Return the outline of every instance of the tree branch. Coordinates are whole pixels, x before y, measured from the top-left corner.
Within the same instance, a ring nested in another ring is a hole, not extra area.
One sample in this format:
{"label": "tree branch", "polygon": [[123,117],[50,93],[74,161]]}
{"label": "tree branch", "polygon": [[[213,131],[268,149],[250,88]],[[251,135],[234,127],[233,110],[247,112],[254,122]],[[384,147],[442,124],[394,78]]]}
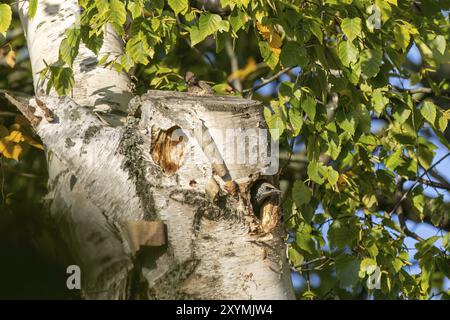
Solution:
{"label": "tree branch", "polygon": [[411,89],[407,89],[396,87],[394,88],[398,91],[399,91],[411,94],[416,94],[420,93],[427,94],[433,93],[433,91],[431,88],[427,88],[423,87]]}
{"label": "tree branch", "polygon": [[407,227],[406,222],[407,218],[402,209],[402,213],[398,213],[399,223],[402,230],[405,235],[414,239],[418,241],[422,241],[424,239],[418,235],[414,232],[413,232]]}
{"label": "tree branch", "polygon": [[424,176],[428,174],[428,172],[432,170],[434,168],[445,159],[449,156],[450,156],[450,152],[442,157],[441,158],[429,168],[422,173],[415,181],[413,185],[405,192],[404,191],[401,197],[396,203],[390,212],[389,215],[390,216],[397,211],[401,204],[407,197],[418,184],[420,179],[423,179]]}
{"label": "tree branch", "polygon": [[23,103],[12,96],[5,92],[4,94],[5,98],[21,112],[26,119],[30,122],[33,127],[37,127],[37,126],[43,118],[34,115],[34,111],[32,107],[27,104]]}
{"label": "tree branch", "polygon": [[290,67],[280,70],[279,72],[272,76],[266,79],[262,79],[262,82],[255,86],[251,88],[246,89],[242,91],[244,94],[251,93],[259,89],[276,80],[281,76],[286,73],[293,69],[295,67]]}
{"label": "tree branch", "polygon": [[432,177],[437,180],[443,185],[444,185],[449,188],[450,188],[450,182],[444,177],[439,173],[435,170],[430,170],[429,173],[431,176]]}
{"label": "tree branch", "polygon": [[[421,178],[418,178],[417,181],[421,184],[429,186],[434,188],[443,189],[450,191],[450,185],[442,183],[429,180]],[[411,179],[407,181],[416,181],[412,179]]]}

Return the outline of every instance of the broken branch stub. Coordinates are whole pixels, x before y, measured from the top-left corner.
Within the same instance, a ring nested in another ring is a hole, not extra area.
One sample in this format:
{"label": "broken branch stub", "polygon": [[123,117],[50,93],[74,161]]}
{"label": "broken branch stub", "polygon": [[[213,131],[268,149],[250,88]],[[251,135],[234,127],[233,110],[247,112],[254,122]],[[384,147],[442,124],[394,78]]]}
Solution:
{"label": "broken branch stub", "polygon": [[[279,149],[274,148],[274,144],[269,145],[270,137],[264,121],[262,105],[258,102],[232,97],[201,96],[172,92],[152,91],[142,97],[141,126],[145,127],[144,132],[150,132],[150,158],[161,170],[166,176],[171,176],[180,171],[178,175],[181,179],[176,180],[180,187],[193,189],[192,181],[196,181],[195,188],[200,192],[206,193],[210,199],[215,199],[219,192],[236,197],[242,196],[244,207],[251,210],[249,188],[258,178],[264,176],[264,180],[273,181],[278,163],[273,163],[274,155]],[[272,174],[267,174],[268,168],[272,169]],[[267,213],[264,220],[267,225]],[[261,217],[260,211],[256,216]]]}
{"label": "broken branch stub", "polygon": [[[278,164],[273,162],[278,152],[277,145],[272,142],[264,120],[262,103],[235,97],[201,96],[175,92],[151,91],[141,97],[139,101],[141,111],[135,132],[139,132],[142,142],[138,148],[142,151],[145,170],[143,177],[152,188],[153,207],[158,216],[167,226],[168,238],[175,260],[195,266],[180,280],[181,292],[190,297],[215,297],[242,298],[270,296],[268,291],[263,294],[254,287],[243,293],[239,288],[249,280],[243,276],[245,270],[252,274],[252,282],[263,287],[269,283],[277,293],[272,292],[272,298],[289,298],[291,287],[284,254],[283,233],[280,223],[281,215],[278,195],[261,205],[261,212],[255,216],[251,203],[251,185],[262,179],[276,186]],[[159,285],[154,285],[153,290],[155,297],[164,296]],[[261,248],[262,241],[271,248]],[[284,275],[280,283],[280,274]],[[229,287],[224,292],[223,286]],[[217,284],[211,287],[211,282]]]}

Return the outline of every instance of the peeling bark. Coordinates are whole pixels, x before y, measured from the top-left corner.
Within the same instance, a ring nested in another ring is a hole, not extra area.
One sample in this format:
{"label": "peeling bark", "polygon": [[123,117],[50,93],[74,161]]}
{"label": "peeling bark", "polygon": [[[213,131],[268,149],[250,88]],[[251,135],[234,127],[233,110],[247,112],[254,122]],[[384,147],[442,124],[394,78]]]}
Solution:
{"label": "peeling bark", "polygon": [[[111,70],[94,68],[86,73],[80,68],[90,53],[85,52],[75,69],[76,88],[72,97],[43,96],[31,100],[29,108],[40,121],[34,125],[46,148],[49,172],[49,192],[47,199],[53,218],[70,253],[82,270],[82,296],[91,299],[180,299],[293,299],[290,274],[284,253],[284,234],[280,221],[279,197],[272,197],[261,205],[262,213],[253,213],[251,188],[262,179],[276,186],[277,176],[266,172],[263,157],[248,163],[239,163],[240,150],[233,146],[231,158],[223,150],[230,147],[230,142],[223,138],[228,128],[236,131],[266,129],[261,103],[233,97],[199,96],[182,93],[153,91],[130,102],[126,119],[112,113],[105,116],[112,125],[105,123],[91,109],[99,103],[123,110],[128,101],[128,78]],[[41,0],[35,20],[26,20],[26,1],[22,7],[22,19],[25,26],[34,73],[40,68],[42,58],[56,57],[58,41],[77,8],[74,1]],[[263,140],[256,143],[243,137],[243,144],[255,153],[268,141]],[[112,36],[110,45],[120,49],[118,40]],[[42,105],[53,113],[52,120],[47,116]],[[53,22],[45,26],[39,24],[48,19]],[[88,77],[95,77],[95,84],[88,83]],[[105,97],[97,92],[107,88]],[[53,40],[49,47],[43,46],[49,39]],[[34,82],[39,93],[40,83]]]}

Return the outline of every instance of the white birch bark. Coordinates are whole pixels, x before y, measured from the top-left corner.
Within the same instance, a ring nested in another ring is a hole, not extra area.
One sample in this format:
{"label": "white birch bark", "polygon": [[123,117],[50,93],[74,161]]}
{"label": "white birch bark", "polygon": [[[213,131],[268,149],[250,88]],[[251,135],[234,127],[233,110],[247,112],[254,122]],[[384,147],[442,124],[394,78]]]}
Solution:
{"label": "white birch bark", "polygon": [[[33,78],[36,94],[41,95],[46,89],[46,81],[40,81],[38,72],[45,68],[45,63],[50,65],[58,61],[59,47],[61,42],[64,38],[66,29],[75,26],[80,10],[77,0],[39,0],[35,17],[31,19],[28,16],[29,1],[20,1],[18,6],[27,41],[33,73]],[[75,85],[71,97],[79,104],[83,106],[89,106],[101,111],[106,111],[112,108],[125,110],[130,99],[130,81],[125,73],[119,73],[107,68],[97,67],[98,58],[81,43],[78,55],[74,62]],[[122,41],[111,28],[107,28],[104,38],[104,43],[98,57],[102,57],[108,53],[112,60],[123,52]]]}
{"label": "white birch bark", "polygon": [[[265,218],[259,219],[253,212],[250,203],[250,188],[255,181],[262,178],[276,184],[276,176],[261,177],[263,164],[239,165],[220,154],[225,161],[225,165],[216,165],[213,160],[218,158],[207,146],[218,142],[220,133],[228,129],[249,129],[265,128],[261,103],[235,98],[192,96],[188,94],[154,91],[133,100],[124,126],[108,125],[91,111],[99,99],[113,108],[127,104],[128,77],[109,70],[94,68],[86,73],[80,66],[91,54],[85,50],[79,58],[75,70],[76,87],[72,97],[57,98],[54,94],[40,98],[55,115],[55,120],[48,123],[35,99],[30,102],[42,119],[35,127],[46,148],[49,172],[49,193],[47,198],[53,218],[70,253],[81,268],[83,296],[92,299],[175,299],[184,298],[207,299],[292,299],[293,295],[289,270],[284,253],[283,232],[280,222],[274,228],[271,222],[278,221],[279,203],[275,200],[264,207]],[[58,46],[70,21],[77,11],[75,1],[40,0],[36,18],[30,22],[26,16],[26,0],[21,6],[21,16],[26,32],[34,74],[42,65],[40,61],[45,57],[47,62],[57,57]],[[148,246],[135,240],[148,236],[145,221],[162,221],[166,227],[167,244],[160,246]],[[112,35],[105,44],[111,49],[120,50],[120,41]],[[108,115],[109,123],[120,123],[120,116]],[[211,137],[205,140],[197,132],[210,132]],[[97,92],[104,90],[105,96],[100,97]],[[130,223],[143,228],[129,228]],[[90,77],[95,77],[95,82],[88,82]],[[36,91],[40,88],[35,78]],[[174,131],[178,136],[172,140]]]}

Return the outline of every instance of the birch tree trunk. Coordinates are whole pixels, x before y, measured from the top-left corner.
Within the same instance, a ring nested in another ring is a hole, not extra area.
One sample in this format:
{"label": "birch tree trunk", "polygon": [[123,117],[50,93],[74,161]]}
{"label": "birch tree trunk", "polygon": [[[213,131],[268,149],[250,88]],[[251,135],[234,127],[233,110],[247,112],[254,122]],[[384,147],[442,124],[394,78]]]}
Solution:
{"label": "birch tree trunk", "polygon": [[[97,58],[85,48],[81,48],[74,65],[76,86],[71,97],[41,96],[41,90],[46,81],[40,83],[36,74],[43,66],[43,58],[48,63],[56,62],[58,55],[58,47],[66,29],[74,22],[78,11],[77,0],[40,0],[34,20],[27,19],[28,1],[19,2],[19,6],[31,58],[37,99],[32,99],[24,113],[34,125],[46,148],[49,174],[49,193],[47,197],[52,217],[69,252],[81,269],[82,291],[84,297],[91,299],[177,299],[181,298],[204,299],[293,299],[289,268],[286,262],[279,198],[272,197],[257,209],[252,206],[252,189],[261,179],[276,186],[278,177],[272,172],[267,173],[267,158],[260,157],[246,163],[238,160],[242,151],[228,137],[234,138],[238,137],[252,154],[259,154],[268,144],[267,136],[252,140],[265,127],[261,103],[238,98],[209,96],[201,97],[183,93],[152,91],[141,97],[136,97],[128,104],[130,97],[128,76],[96,66]],[[113,31],[109,30],[102,50],[121,53],[122,43]],[[116,110],[109,113],[96,113],[95,108],[105,111]]]}

